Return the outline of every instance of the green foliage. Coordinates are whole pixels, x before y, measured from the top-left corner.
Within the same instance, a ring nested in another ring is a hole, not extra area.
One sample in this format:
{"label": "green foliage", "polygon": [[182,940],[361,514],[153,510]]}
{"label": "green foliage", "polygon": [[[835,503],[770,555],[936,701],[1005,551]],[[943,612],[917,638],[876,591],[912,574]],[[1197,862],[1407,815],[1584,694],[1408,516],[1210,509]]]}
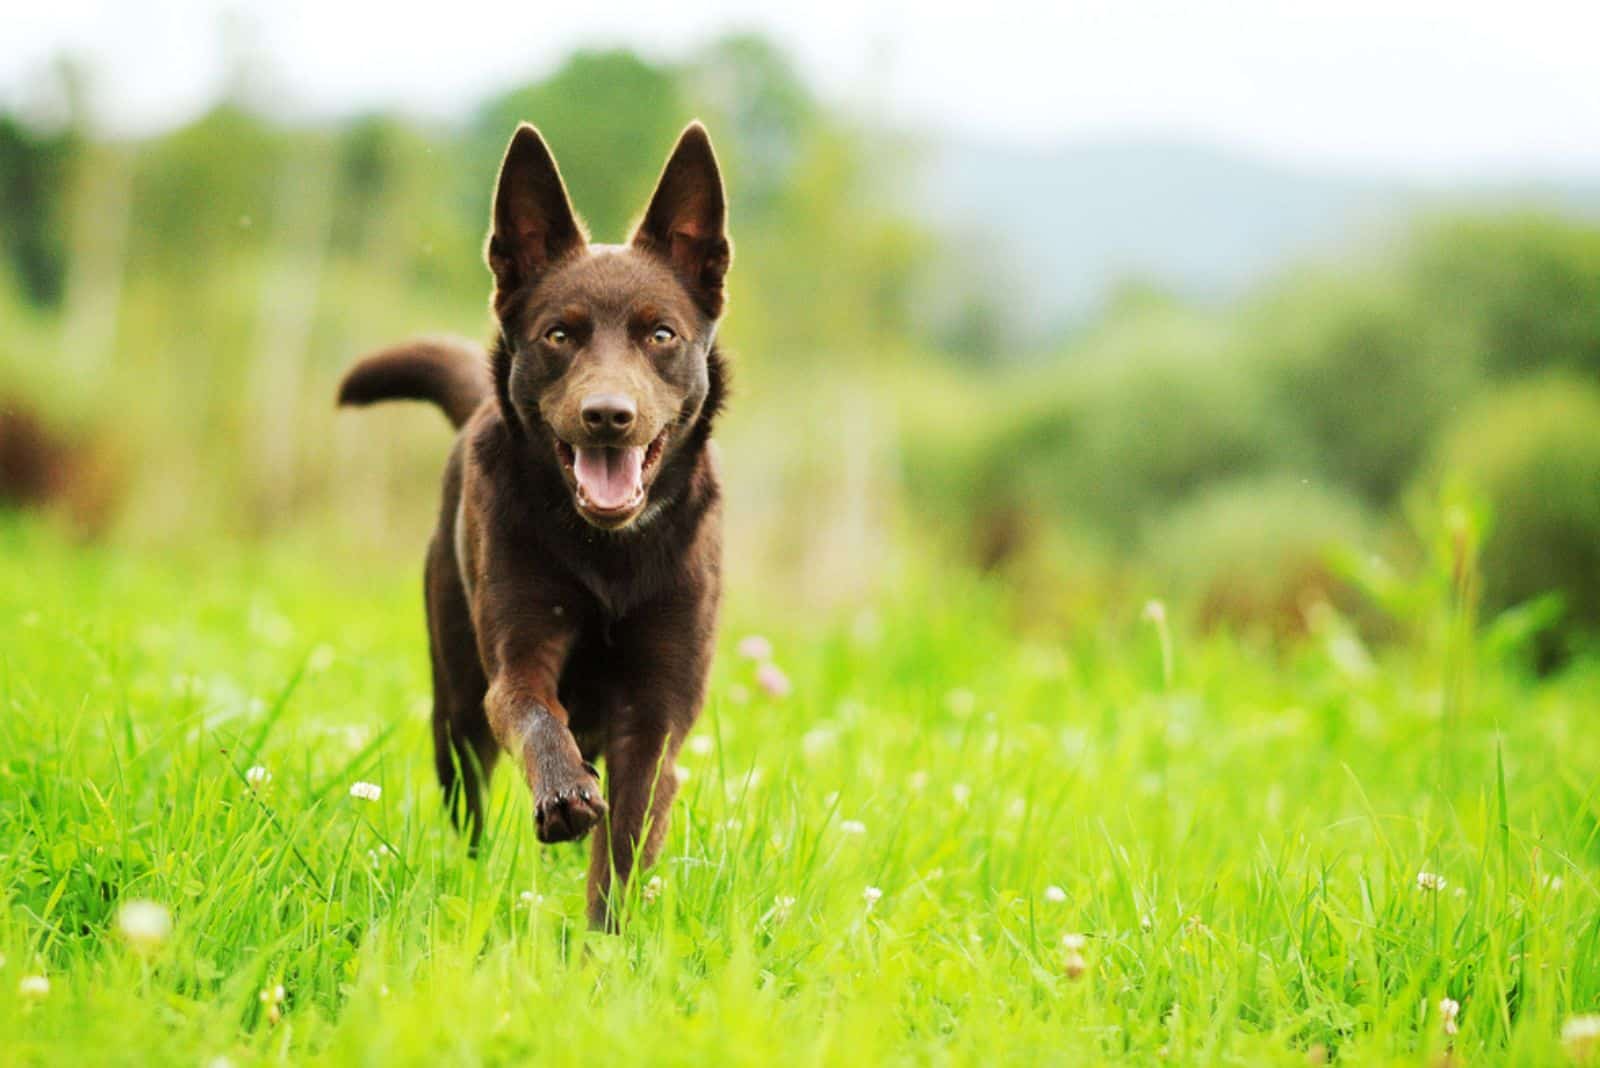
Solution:
{"label": "green foliage", "polygon": [[1482,557],[1485,607],[1497,612],[1557,590],[1565,601],[1567,625],[1575,632],[1600,630],[1600,390],[1591,384],[1547,378],[1511,387],[1487,396],[1455,422],[1440,445],[1433,477],[1458,477],[1484,495],[1491,517]]}
{"label": "green foliage", "polygon": [[512,132],[519,122],[528,121],[539,127],[558,159],[566,185],[594,240],[613,243],[626,239],[628,223],[641,213],[674,139],[686,123],[686,107],[679,80],[671,70],[651,64],[630,51],[576,52],[545,80],[495,97],[480,109],[472,124],[469,155],[460,171],[473,223],[486,230],[493,179]]}
{"label": "green foliage", "polygon": [[1224,336],[1215,326],[1187,315],[1166,312],[1114,322],[1088,344],[1076,364],[1050,381],[1015,374],[981,397],[989,402],[980,410],[993,429],[980,440],[963,481],[979,496],[978,511],[1011,506],[1126,540],[1148,518],[1215,480],[1286,467],[1299,455],[1292,431],[1264,401],[1259,389],[1224,347]]}
{"label": "green foliage", "polygon": [[1145,538],[1145,553],[1165,595],[1193,611],[1202,626],[1264,631],[1279,636],[1304,634],[1318,605],[1327,604],[1348,610],[1357,606],[1350,589],[1330,563],[1334,552],[1368,552],[1375,542],[1375,523],[1359,501],[1343,490],[1282,475],[1217,483],[1195,495],[1154,523]]}
{"label": "green foliage", "polygon": [[1473,351],[1451,314],[1411,299],[1400,280],[1380,270],[1358,276],[1321,273],[1298,277],[1270,292],[1247,311],[1241,331],[1241,345],[1267,395],[1267,404],[1292,422],[1309,443],[1316,471],[1336,483],[1352,488],[1374,505],[1390,504],[1409,481],[1439,426],[1475,388],[1480,374]]}
{"label": "green foliage", "polygon": [[40,131],[9,115],[0,112],[0,206],[4,210],[5,226],[0,228],[0,279],[11,274],[27,299],[39,305],[52,306],[59,302],[64,287],[67,267],[65,194],[70,180],[72,161],[81,144],[73,131]]}
{"label": "green foliage", "polygon": [[[11,526],[0,531],[0,842],[0,1021],[8,1063],[385,1063],[1132,1063],[1304,1065],[1317,1045],[1340,1065],[1434,1063],[1448,1046],[1470,1063],[1560,1063],[1562,1022],[1600,999],[1600,864],[1592,803],[1594,670],[1541,684],[1481,661],[1474,703],[1442,721],[1430,666],[1403,648],[1363,675],[1316,648],[1285,664],[1229,639],[1172,630],[1169,680],[1144,622],[1018,636],[1000,590],[915,566],[871,605],[877,627],[803,619],[746,584],[734,602],[706,716],[683,753],[687,770],[654,891],[637,882],[621,936],[590,936],[582,925],[586,849],[536,846],[526,788],[502,766],[483,855],[473,859],[446,823],[431,776],[427,662],[414,573],[388,564],[201,545],[181,558],[78,550]],[[795,691],[783,701],[762,696],[731,645],[752,628],[769,636]],[[141,899],[171,912],[171,936],[139,945],[122,932],[119,907]],[[1437,1006],[1445,996],[1460,1002],[1459,1034],[1447,1036]],[[383,788],[376,802],[349,796],[356,780]],[[258,764],[272,775],[253,789],[244,773]],[[1436,774],[1445,758],[1461,770],[1458,783]]]}
{"label": "green foliage", "polygon": [[1486,367],[1498,376],[1522,376],[1548,370],[1563,370],[1581,375],[1600,376],[1600,226],[1550,216],[1525,213],[1435,220],[1421,227],[1407,266],[1421,300],[1439,317],[1469,325]]}

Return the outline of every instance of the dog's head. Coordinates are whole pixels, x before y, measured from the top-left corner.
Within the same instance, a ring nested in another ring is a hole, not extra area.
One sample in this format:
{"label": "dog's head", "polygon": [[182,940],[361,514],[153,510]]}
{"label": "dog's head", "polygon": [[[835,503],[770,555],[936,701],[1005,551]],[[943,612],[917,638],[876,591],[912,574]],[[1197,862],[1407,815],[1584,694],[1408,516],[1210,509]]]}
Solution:
{"label": "dog's head", "polygon": [[524,123],[513,136],[499,175],[486,258],[496,280],[492,306],[503,331],[493,370],[503,417],[546,462],[557,466],[580,516],[596,527],[615,530],[632,524],[646,511],[657,477],[684,445],[692,440],[712,389],[713,341],[724,303],[724,277],[731,260],[724,192],[715,156],[704,127],[694,122],[680,135],[637,230],[627,245],[591,245],[573,210],[554,159],[536,129]]}

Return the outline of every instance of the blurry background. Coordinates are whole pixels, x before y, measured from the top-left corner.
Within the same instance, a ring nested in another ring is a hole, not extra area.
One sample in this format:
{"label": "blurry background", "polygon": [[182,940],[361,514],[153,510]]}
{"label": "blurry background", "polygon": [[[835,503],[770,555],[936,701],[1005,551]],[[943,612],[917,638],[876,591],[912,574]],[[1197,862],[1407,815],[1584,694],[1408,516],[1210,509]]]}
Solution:
{"label": "blurry background", "polygon": [[413,405],[337,414],[331,403],[339,373],[362,351],[417,331],[489,335],[482,241],[497,158],[519,119],[540,125],[597,240],[621,240],[686,119],[705,119],[726,167],[736,251],[724,341],[736,368],[735,396],[721,434],[730,480],[733,583],[789,604],[850,605],[909,567],[980,568],[1015,591],[1022,620],[1063,626],[1160,596],[1200,622],[1288,641],[1333,619],[1375,638],[1394,625],[1421,569],[1481,548],[1484,609],[1552,663],[1600,627],[1600,75],[1592,62],[1600,12],[1581,4],[1085,4],[1044,16],[1027,3],[986,4],[982,21],[912,6],[817,2],[756,19],[719,0],[684,0],[669,15],[638,4],[550,11],[462,1],[409,21],[389,6],[250,2],[221,7],[188,1],[133,5],[61,3],[8,13],[0,59],[0,507],[41,512],[72,536],[164,547],[271,538],[334,561],[375,556],[415,562],[429,531],[449,432],[436,412]]}

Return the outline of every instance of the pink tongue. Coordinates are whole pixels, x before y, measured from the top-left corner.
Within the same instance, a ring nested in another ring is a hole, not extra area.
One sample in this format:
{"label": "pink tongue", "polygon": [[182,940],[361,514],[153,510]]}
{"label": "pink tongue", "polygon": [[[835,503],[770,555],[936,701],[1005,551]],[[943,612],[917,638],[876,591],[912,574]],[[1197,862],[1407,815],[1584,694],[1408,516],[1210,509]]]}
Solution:
{"label": "pink tongue", "polygon": [[631,502],[641,487],[641,473],[645,449],[641,447],[622,448],[577,446],[575,450],[574,474],[590,504],[601,509],[617,509]]}

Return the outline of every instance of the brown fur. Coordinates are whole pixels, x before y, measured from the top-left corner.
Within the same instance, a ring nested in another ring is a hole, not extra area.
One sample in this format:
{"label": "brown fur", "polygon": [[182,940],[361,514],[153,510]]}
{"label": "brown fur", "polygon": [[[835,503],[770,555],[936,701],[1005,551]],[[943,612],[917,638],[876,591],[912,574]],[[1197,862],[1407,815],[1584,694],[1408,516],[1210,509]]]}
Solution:
{"label": "brown fur", "polygon": [[[531,125],[518,128],[502,165],[486,255],[495,278],[492,305],[501,329],[489,355],[457,343],[417,342],[388,349],[357,364],[340,388],[341,404],[405,397],[434,400],[461,429],[447,463],[438,526],[426,558],[426,601],[433,666],[436,767],[453,815],[476,840],[483,830],[482,790],[500,752],[509,753],[533,792],[538,837],[545,842],[579,839],[597,826],[589,878],[589,915],[595,925],[612,925],[615,892],[638,863],[649,866],[660,847],[676,785],[673,762],[704,701],[720,594],[720,484],[709,438],[727,373],[713,341],[730,257],[721,178],[704,128],[694,123],[681,136],[637,232],[625,247],[589,246],[546,145]],[[645,500],[628,514],[594,514],[577,495],[570,447],[657,443],[660,450],[644,474]],[[625,406],[631,421],[594,419],[595,398]],[[593,763],[607,765],[604,797]]]}

